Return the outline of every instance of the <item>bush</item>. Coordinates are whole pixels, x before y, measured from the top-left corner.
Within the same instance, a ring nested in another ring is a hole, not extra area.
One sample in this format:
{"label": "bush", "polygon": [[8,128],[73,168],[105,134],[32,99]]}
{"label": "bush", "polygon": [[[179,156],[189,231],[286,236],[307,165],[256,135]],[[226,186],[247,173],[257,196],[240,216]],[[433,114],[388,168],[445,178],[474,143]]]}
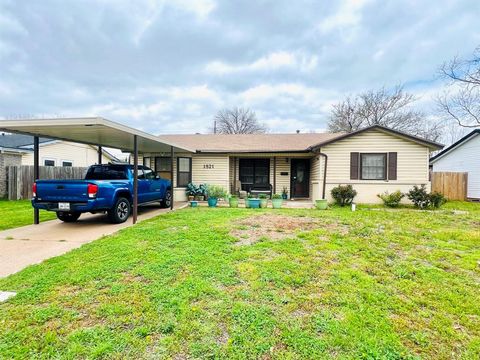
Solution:
{"label": "bush", "polygon": [[390,194],[387,192],[380,194],[377,195],[383,202],[385,206],[390,207],[398,207],[401,201],[405,196],[401,191],[398,190]]}
{"label": "bush", "polygon": [[408,199],[410,199],[414,205],[416,207],[421,209],[432,208],[436,209],[441,207],[447,200],[444,195],[438,192],[434,192],[429,194],[427,193],[425,185],[421,185],[421,188],[415,185],[407,194]]}
{"label": "bush", "polygon": [[207,193],[210,198],[223,198],[226,196],[226,192],[224,188],[220,186],[214,185],[209,185],[207,188]]}
{"label": "bush", "polygon": [[339,185],[331,190],[331,194],[332,196],[335,200],[338,205],[343,206],[348,205],[352,203],[354,198],[357,194],[357,191],[353,189],[354,188],[350,185]]}
{"label": "bush", "polygon": [[268,199],[268,196],[267,195],[262,193],[263,194],[259,194],[258,198],[261,199]]}
{"label": "bush", "polygon": [[421,185],[421,188],[414,184],[414,186],[407,194],[407,198],[413,203],[416,208],[424,209],[428,207],[430,202],[429,199],[429,194],[427,193],[425,185]]}
{"label": "bush", "polygon": [[282,199],[282,196],[279,194],[273,194],[272,199]]}
{"label": "bush", "polygon": [[430,205],[431,207],[437,209],[447,202],[447,200],[443,194],[438,192],[433,192],[429,194]]}

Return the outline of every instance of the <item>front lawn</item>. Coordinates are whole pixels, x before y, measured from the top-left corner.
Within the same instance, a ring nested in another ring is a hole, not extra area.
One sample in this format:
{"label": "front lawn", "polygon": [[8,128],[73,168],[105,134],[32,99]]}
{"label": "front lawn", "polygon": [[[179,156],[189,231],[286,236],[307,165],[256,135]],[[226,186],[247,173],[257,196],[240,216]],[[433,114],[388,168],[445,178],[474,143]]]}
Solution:
{"label": "front lawn", "polygon": [[0,306],[0,358],[88,358],[97,357],[120,358],[233,358],[237,359],[268,358],[427,359],[480,358],[480,204],[451,203],[439,212],[427,212],[408,209],[390,210],[364,208],[352,213],[349,209],[336,208],[327,211],[303,210],[275,210],[191,208],[170,213],[144,222],[23,271],[0,281],[0,290],[18,291],[18,295]]}
{"label": "front lawn", "polygon": [[[33,212],[34,210],[31,204],[30,200],[20,200],[16,201],[0,200],[0,231],[21,226],[33,224]],[[40,221],[44,221],[49,220],[56,218],[55,212],[49,212],[40,210]]]}

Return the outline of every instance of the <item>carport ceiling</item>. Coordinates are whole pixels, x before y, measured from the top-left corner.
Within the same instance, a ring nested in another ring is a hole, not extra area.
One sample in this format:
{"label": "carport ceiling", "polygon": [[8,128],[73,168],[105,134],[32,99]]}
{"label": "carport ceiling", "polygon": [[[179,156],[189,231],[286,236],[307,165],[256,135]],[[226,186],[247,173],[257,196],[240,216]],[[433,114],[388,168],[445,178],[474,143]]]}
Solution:
{"label": "carport ceiling", "polygon": [[133,151],[134,139],[134,135],[137,135],[138,149],[139,153],[160,152],[170,152],[172,145],[175,152],[180,151],[195,152],[192,150],[179,147],[172,143],[161,140],[155,136],[103,118],[97,117],[89,118],[63,118],[41,119],[28,119],[0,121],[0,131],[19,133],[56,139],[120,149],[129,152]]}

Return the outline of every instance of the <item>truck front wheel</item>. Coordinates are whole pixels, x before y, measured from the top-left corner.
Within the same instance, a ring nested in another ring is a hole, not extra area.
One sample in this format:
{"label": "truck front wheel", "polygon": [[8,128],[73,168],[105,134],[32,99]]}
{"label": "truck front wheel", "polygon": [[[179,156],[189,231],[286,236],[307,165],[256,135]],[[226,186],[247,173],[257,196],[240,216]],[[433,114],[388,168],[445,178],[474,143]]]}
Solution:
{"label": "truck front wheel", "polygon": [[116,200],[115,204],[112,209],[108,210],[108,216],[111,222],[114,223],[122,223],[126,221],[130,215],[131,211],[131,205],[129,200],[125,198],[121,197],[120,197]]}
{"label": "truck front wheel", "polygon": [[77,221],[81,214],[77,212],[56,212],[57,218],[62,221],[68,223]]}
{"label": "truck front wheel", "polygon": [[169,208],[171,206],[172,198],[171,190],[167,190],[164,198],[161,202],[161,207],[164,208]]}

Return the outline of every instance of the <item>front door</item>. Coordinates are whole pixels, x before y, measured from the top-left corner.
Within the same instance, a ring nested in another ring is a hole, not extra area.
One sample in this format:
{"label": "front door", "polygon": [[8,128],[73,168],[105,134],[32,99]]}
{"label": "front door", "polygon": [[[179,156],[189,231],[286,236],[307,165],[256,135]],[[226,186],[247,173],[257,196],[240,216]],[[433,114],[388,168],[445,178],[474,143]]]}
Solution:
{"label": "front door", "polygon": [[291,159],[291,198],[309,198],[310,172],[310,159]]}

